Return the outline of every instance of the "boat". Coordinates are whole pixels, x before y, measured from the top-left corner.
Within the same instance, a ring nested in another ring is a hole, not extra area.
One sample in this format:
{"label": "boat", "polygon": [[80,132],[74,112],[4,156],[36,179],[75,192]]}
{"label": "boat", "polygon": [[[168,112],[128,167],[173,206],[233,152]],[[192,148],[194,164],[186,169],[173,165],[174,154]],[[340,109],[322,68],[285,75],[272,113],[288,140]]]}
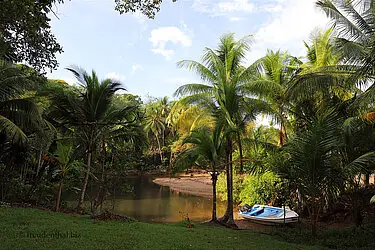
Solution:
{"label": "boat", "polygon": [[299,215],[288,207],[284,207],[282,208],[270,206],[262,205],[255,205],[252,207],[246,204],[240,209],[239,216],[243,217],[243,218],[256,223],[267,225],[271,225],[289,223],[294,223],[299,221]]}

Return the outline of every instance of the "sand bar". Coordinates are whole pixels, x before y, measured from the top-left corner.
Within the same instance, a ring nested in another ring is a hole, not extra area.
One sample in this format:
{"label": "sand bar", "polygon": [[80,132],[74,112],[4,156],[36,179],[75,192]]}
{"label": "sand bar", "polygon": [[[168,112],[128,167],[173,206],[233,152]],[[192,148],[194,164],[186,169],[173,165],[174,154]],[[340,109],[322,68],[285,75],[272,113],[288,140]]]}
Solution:
{"label": "sand bar", "polygon": [[170,189],[175,191],[194,195],[206,197],[212,197],[212,189],[211,178],[209,177],[184,177],[180,178],[157,178],[152,181],[157,184],[162,186],[166,186],[170,187]]}

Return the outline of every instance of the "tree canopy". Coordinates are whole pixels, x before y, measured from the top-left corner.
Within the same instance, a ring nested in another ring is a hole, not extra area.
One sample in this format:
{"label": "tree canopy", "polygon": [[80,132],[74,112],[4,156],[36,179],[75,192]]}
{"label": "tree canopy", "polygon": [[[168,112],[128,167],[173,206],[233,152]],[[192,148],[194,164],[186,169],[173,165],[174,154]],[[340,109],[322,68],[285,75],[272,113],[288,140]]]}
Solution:
{"label": "tree canopy", "polygon": [[56,4],[63,3],[63,0],[45,0],[41,1],[29,0],[2,0],[0,7],[0,57],[10,62],[17,63],[24,61],[37,70],[42,72],[48,69],[55,69],[58,65],[55,54],[63,52],[62,48],[51,31],[49,14],[53,12],[52,7]]}
{"label": "tree canopy", "polygon": [[[116,3],[115,10],[116,10],[120,12],[120,14],[131,12],[135,12],[139,11],[140,12],[149,18],[154,18],[157,12],[159,12],[163,0],[152,0],[154,1],[146,0],[115,0],[115,5]],[[171,1],[175,2],[178,0],[173,0]]]}

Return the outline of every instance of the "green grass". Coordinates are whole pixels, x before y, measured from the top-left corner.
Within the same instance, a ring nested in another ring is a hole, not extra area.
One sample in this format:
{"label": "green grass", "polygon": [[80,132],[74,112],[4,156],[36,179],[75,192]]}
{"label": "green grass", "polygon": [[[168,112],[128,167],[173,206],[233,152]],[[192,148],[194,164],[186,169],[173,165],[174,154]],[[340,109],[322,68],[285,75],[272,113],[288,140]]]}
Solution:
{"label": "green grass", "polygon": [[287,242],[291,242],[304,245],[317,245],[335,249],[375,249],[375,223],[368,223],[359,228],[352,227],[346,228],[323,230],[319,232],[319,236],[315,239],[311,237],[311,230],[305,227],[289,228],[284,229],[279,228],[275,228],[270,232],[274,237]]}
{"label": "green grass", "polygon": [[[135,222],[127,223],[114,221],[108,222],[95,222],[87,216],[72,215],[32,209],[0,207],[0,249],[7,249],[124,249],[317,249],[317,247],[293,244],[281,241],[276,237],[262,234],[258,232],[247,230],[231,230],[226,228],[201,225],[196,225],[192,228],[186,228],[182,223],[170,225]],[[52,234],[56,233],[60,233],[60,238]],[[68,237],[62,237],[68,232]]]}

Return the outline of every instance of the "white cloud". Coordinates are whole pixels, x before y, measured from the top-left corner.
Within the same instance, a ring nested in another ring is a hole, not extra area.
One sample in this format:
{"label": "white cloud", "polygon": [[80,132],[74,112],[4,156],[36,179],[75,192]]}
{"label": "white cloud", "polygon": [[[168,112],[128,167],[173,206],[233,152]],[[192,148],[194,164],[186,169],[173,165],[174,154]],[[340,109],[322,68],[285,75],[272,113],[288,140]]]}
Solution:
{"label": "white cloud", "polygon": [[236,22],[244,20],[244,18],[240,17],[230,17],[229,20],[233,22]]}
{"label": "white cloud", "polygon": [[181,44],[182,46],[187,47],[192,45],[192,41],[189,35],[182,31],[178,28],[173,26],[169,27],[163,27],[155,29],[151,31],[151,35],[149,39],[152,43],[153,47],[152,52],[156,54],[160,54],[164,56],[168,60],[170,60],[173,54],[175,53],[173,49],[167,48],[166,47],[167,43],[177,44]]}
{"label": "white cloud", "polygon": [[236,12],[249,13],[254,11],[255,9],[255,5],[251,3],[247,0],[224,0],[219,1],[203,0],[194,0],[194,1],[192,6],[195,11],[203,13],[208,13],[212,16],[220,16],[227,15],[230,13]]}
{"label": "white cloud", "polygon": [[315,7],[315,1],[309,0],[287,0],[281,1],[279,0],[280,7],[278,12],[274,12],[270,21],[262,25],[255,34],[255,42],[252,47],[252,51],[249,55],[249,63],[265,55],[267,49],[276,49],[288,50],[288,52],[296,56],[300,56],[304,55],[305,51],[303,40],[307,41],[311,33],[316,28],[326,28],[327,26],[328,20],[324,14]]}
{"label": "white cloud", "polygon": [[156,49],[152,49],[152,52],[156,54],[160,54],[166,58],[167,60],[171,60],[171,59],[175,52],[173,51],[175,50],[160,48]]}
{"label": "white cloud", "polygon": [[137,64],[133,65],[132,65],[131,69],[131,73],[129,74],[133,75],[137,72],[136,71],[144,70],[144,69],[141,65]]}
{"label": "white cloud", "polygon": [[182,77],[173,77],[166,79],[166,83],[170,84],[177,87],[187,84],[190,84],[195,82],[197,82],[193,80],[188,78]]}
{"label": "white cloud", "polygon": [[246,12],[252,12],[254,9],[255,8],[253,4],[248,2],[248,0],[234,0],[230,1],[222,2],[217,3],[217,7],[218,6],[220,11],[225,12],[235,12],[239,11]]}
{"label": "white cloud", "polygon": [[147,17],[145,15],[138,11],[137,11],[133,13],[132,12],[132,16],[141,24],[145,24],[147,20]]}
{"label": "white cloud", "polygon": [[282,11],[283,10],[283,6],[280,4],[275,4],[277,5],[271,4],[268,4],[261,6],[260,9],[262,11],[273,13]]}
{"label": "white cloud", "polygon": [[118,73],[114,72],[110,72],[106,74],[106,78],[108,78],[114,80],[119,81],[121,82],[126,81],[127,77]]}

